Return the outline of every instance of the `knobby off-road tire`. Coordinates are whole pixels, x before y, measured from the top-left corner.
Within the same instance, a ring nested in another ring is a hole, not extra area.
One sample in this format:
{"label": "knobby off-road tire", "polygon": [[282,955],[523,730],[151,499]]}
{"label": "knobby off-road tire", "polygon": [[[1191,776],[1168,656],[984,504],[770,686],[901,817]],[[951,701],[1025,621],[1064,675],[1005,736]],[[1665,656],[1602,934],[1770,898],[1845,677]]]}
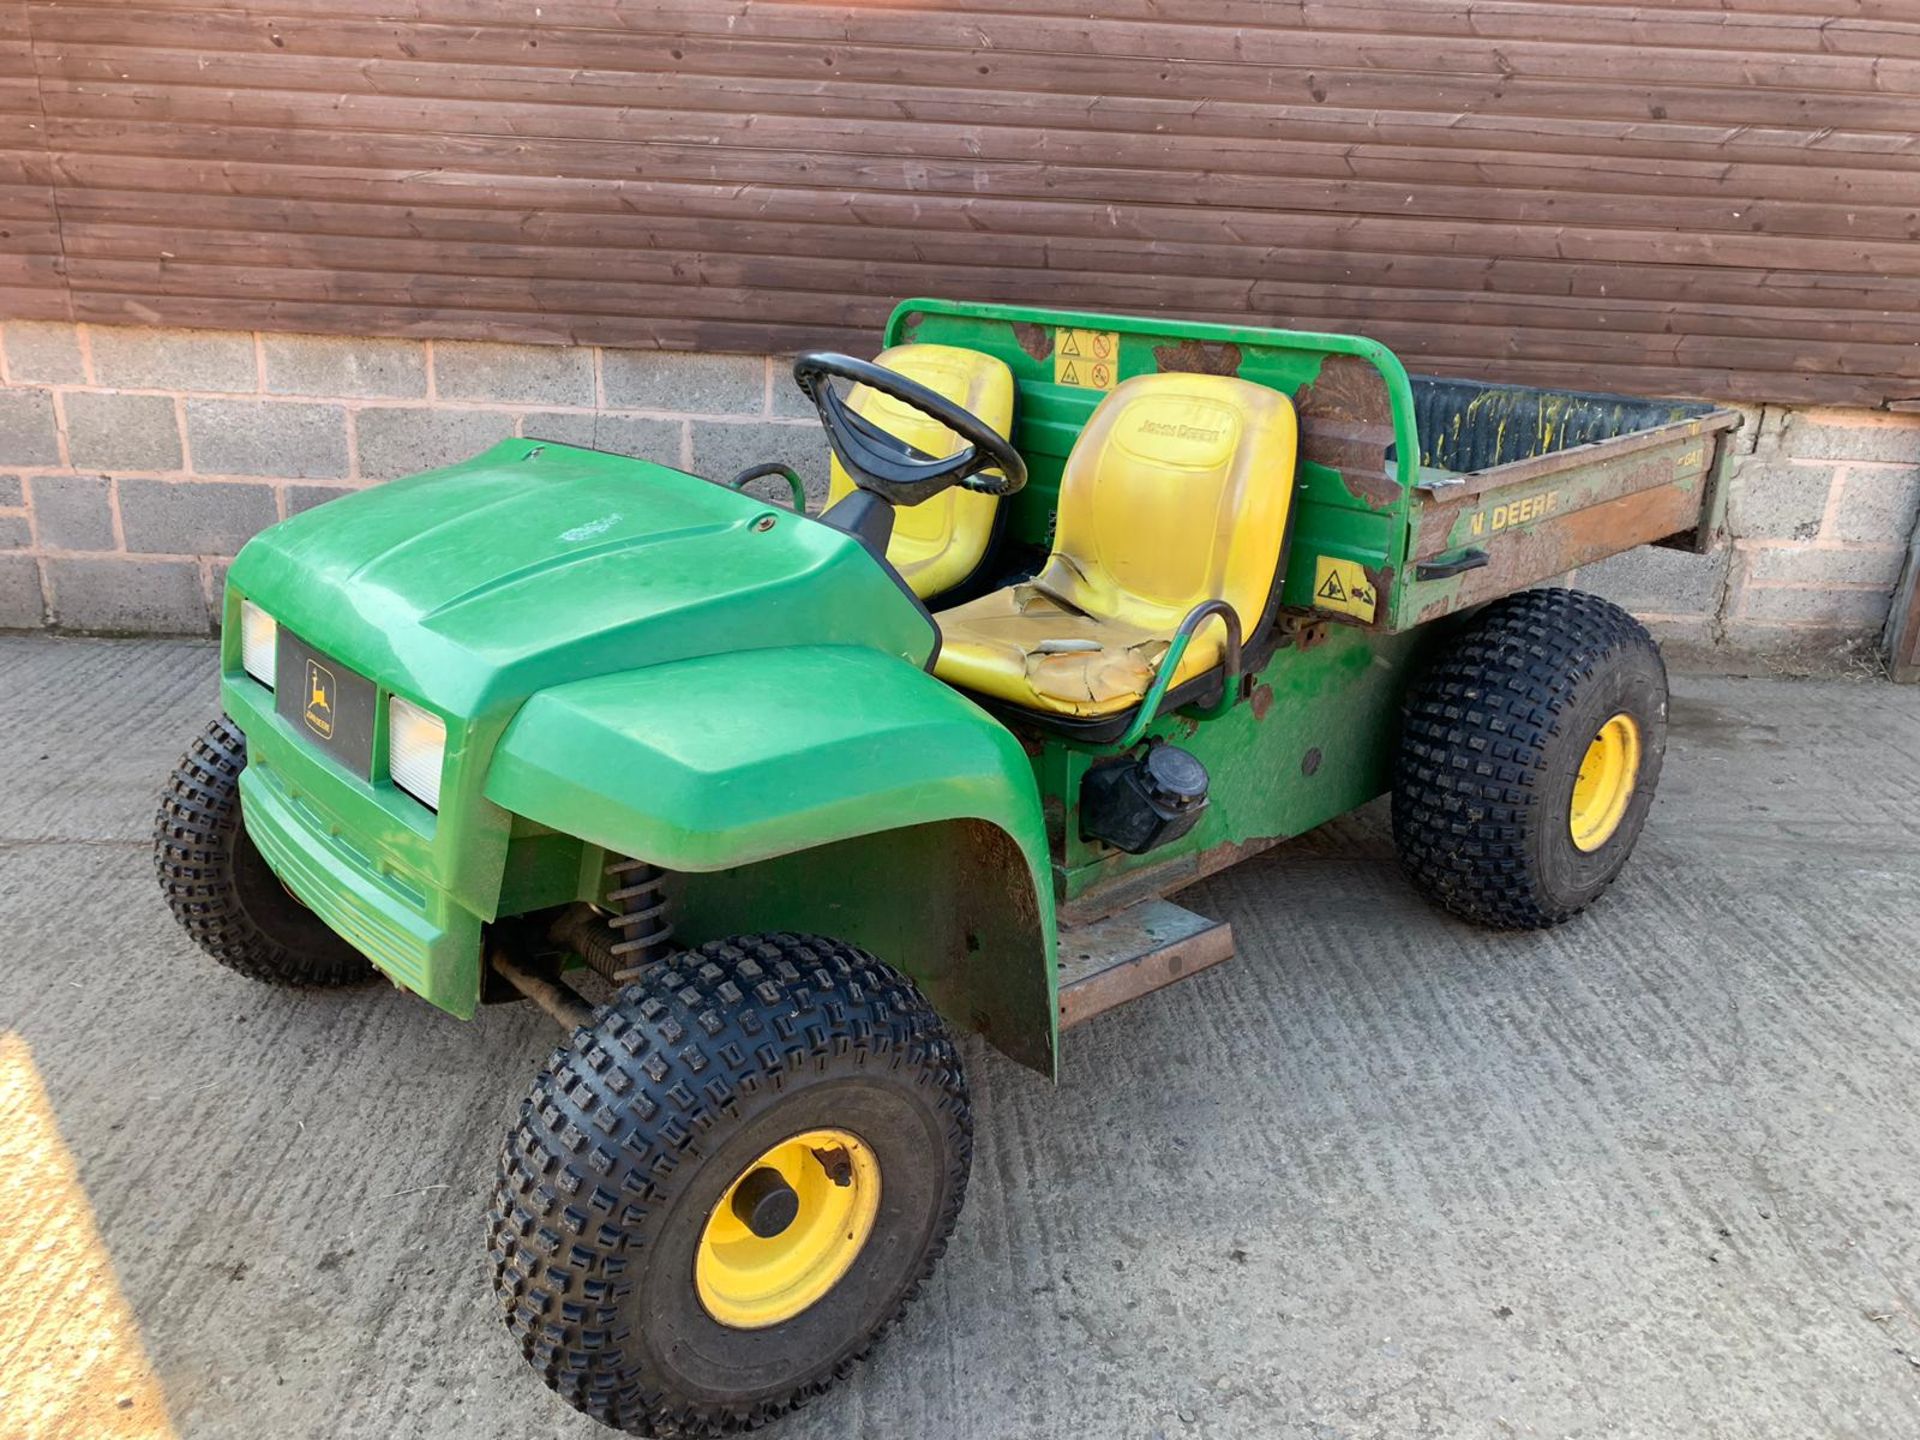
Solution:
{"label": "knobby off-road tire", "polygon": [[[529,1363],[566,1402],[603,1423],[644,1435],[709,1435],[755,1427],[820,1393],[859,1360],[917,1292],[943,1251],[965,1196],[973,1131],[962,1064],[946,1027],[911,982],[861,950],[830,938],[774,934],[717,941],[663,963],[620,993],[548,1060],[506,1141],[489,1224],[494,1283],[508,1326]],[[877,1170],[877,1210],[848,1267],[826,1291],[786,1318],[749,1329],[715,1320],[697,1277],[725,1202],[773,1149],[824,1130],[847,1134]]]}
{"label": "knobby off-road tire", "polygon": [[[1408,695],[1396,761],[1392,807],[1394,838],[1404,867],[1418,889],[1445,908],[1467,919],[1502,929],[1544,928],[1566,921],[1598,897],[1625,866],[1651,804],[1664,753],[1668,698],[1666,671],[1655,643],[1639,623],[1611,603],[1576,590],[1531,590],[1493,603],[1447,644]],[[1590,754],[1610,759],[1629,789],[1614,787],[1612,807],[1594,793],[1605,778]]]}
{"label": "knobby off-road tire", "polygon": [[222,714],[194,741],[164,787],[155,826],[155,860],[161,888],[180,926],[215,960],[251,979],[288,987],[335,987],[369,981],[378,973],[370,962],[288,893],[245,833],[237,782],[247,760],[244,735]]}

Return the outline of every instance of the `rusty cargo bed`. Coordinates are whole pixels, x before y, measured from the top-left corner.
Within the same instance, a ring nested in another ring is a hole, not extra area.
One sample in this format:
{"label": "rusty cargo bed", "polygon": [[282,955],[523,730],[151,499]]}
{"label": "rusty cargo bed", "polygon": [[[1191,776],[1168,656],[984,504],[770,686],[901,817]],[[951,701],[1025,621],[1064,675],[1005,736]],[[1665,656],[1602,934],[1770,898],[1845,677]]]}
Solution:
{"label": "rusty cargo bed", "polygon": [[1721,517],[1725,443],[1741,422],[1739,414],[1704,403],[1642,399],[1410,376],[1421,451],[1405,579],[1395,590],[1392,629],[1406,628],[1563,575],[1573,569],[1642,544],[1656,543],[1704,549]]}

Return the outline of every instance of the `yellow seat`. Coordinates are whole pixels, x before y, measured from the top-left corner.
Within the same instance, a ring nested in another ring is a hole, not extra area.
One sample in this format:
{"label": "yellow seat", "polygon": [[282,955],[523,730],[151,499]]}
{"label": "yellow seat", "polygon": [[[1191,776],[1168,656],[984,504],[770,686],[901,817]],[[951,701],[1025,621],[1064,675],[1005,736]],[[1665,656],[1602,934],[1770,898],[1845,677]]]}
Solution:
{"label": "yellow seat", "polygon": [[[1223,598],[1250,632],[1267,605],[1283,551],[1295,479],[1297,428],[1293,406],[1282,393],[1234,377],[1165,373],[1125,380],[1098,406],[1069,455],[1061,481],[1054,550],[1038,576],[940,614],[943,641],[935,673],[950,683],[1035,710],[1079,717],[1106,717],[1142,700],[1180,622],[1199,602]],[[1182,658],[1173,685],[1204,674],[1222,658],[1223,626],[1213,619],[1202,624]]]}
{"label": "yellow seat", "polygon": [[[993,534],[998,498],[954,486],[922,504],[897,508],[886,558],[923,600],[955,587],[973,575],[984,558]],[[963,348],[934,344],[905,344],[883,351],[875,362],[933,390],[974,414],[1004,436],[1011,434],[1015,382],[1008,366],[998,358]],[[960,438],[921,412],[861,385],[849,397],[853,411],[930,456],[941,459],[961,448]],[[855,488],[836,456],[830,466],[829,505],[849,494]]]}

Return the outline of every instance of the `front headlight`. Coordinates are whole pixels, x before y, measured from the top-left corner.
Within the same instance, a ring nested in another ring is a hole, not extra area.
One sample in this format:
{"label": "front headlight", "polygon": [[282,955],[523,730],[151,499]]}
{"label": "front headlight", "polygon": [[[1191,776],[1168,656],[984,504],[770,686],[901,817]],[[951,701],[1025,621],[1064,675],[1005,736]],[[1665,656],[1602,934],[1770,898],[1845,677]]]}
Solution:
{"label": "front headlight", "polygon": [[277,656],[277,622],[262,609],[249,600],[243,600],[241,606],[241,643],[243,667],[247,674],[270,690],[274,688]]}
{"label": "front headlight", "polygon": [[434,810],[438,809],[446,736],[445,723],[440,717],[396,695],[389,697],[389,773],[395,785]]}

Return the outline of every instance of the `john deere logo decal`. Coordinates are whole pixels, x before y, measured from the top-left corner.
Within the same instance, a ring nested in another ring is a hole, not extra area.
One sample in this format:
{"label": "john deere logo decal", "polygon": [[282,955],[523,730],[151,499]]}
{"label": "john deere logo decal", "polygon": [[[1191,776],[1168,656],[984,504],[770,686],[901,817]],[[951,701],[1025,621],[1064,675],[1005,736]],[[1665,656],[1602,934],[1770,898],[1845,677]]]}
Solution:
{"label": "john deere logo decal", "polygon": [[334,729],[334,706],[336,683],[334,675],[325,667],[310,659],[306,667],[307,688],[303,716],[306,725],[322,739],[330,739]]}

